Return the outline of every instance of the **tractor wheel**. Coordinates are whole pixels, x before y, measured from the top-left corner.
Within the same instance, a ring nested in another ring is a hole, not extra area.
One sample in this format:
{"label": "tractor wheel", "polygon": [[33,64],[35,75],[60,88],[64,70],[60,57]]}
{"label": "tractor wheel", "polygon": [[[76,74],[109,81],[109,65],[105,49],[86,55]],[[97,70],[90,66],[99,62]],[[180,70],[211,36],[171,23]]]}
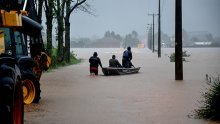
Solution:
{"label": "tractor wheel", "polygon": [[24,102],[25,104],[38,103],[40,99],[40,92],[41,92],[40,88],[40,84],[39,82],[34,75],[23,75],[22,78],[22,86],[23,90]]}
{"label": "tractor wheel", "polygon": [[[11,77],[4,77],[0,79],[1,82],[3,82],[5,83],[1,85],[1,90],[0,97],[1,95],[0,104],[0,123],[5,124],[23,124],[24,122],[24,118],[23,120],[24,115],[24,111],[23,96],[21,84],[18,80],[16,83],[15,83]],[[15,88],[14,86],[15,84]]]}

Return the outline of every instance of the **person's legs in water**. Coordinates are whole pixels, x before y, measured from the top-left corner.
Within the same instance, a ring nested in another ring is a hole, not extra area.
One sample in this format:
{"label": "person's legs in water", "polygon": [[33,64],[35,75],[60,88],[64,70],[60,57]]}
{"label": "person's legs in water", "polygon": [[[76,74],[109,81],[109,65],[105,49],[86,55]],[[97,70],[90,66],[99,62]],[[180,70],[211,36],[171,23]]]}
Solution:
{"label": "person's legs in water", "polygon": [[94,67],[90,67],[90,74],[93,75],[98,75],[98,68]]}
{"label": "person's legs in water", "polygon": [[97,76],[98,74],[98,70],[94,71],[95,75]]}

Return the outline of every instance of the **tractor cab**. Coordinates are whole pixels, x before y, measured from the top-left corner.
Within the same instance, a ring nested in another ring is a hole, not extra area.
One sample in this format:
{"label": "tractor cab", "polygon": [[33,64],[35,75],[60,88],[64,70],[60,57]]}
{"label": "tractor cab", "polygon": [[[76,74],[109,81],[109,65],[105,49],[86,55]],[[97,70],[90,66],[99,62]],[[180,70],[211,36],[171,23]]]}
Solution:
{"label": "tractor cab", "polygon": [[16,58],[18,58],[22,56],[26,56],[28,55],[27,51],[27,47],[26,47],[27,45],[25,44],[24,35],[21,33],[10,28],[0,28],[0,51],[1,55],[10,56]]}

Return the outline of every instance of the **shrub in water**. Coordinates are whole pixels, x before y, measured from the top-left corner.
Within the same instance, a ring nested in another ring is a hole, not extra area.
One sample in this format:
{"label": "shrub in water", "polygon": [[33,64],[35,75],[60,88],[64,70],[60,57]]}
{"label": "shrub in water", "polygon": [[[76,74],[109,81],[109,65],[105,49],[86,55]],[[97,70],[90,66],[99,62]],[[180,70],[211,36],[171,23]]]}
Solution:
{"label": "shrub in water", "polygon": [[[189,57],[190,55],[191,54],[187,54],[187,51],[183,51],[182,56],[182,60],[185,61],[187,60],[183,57]],[[169,55],[170,61],[171,62],[175,62],[175,53],[172,53],[170,57]]]}
{"label": "shrub in water", "polygon": [[201,105],[201,107],[200,108],[195,110],[196,114],[199,118],[202,118],[214,120],[220,120],[220,84],[219,75],[217,78],[212,81],[211,82],[211,78],[208,78],[206,77],[208,81],[210,84],[210,88],[208,88],[206,92],[202,93],[203,100],[200,101]]}

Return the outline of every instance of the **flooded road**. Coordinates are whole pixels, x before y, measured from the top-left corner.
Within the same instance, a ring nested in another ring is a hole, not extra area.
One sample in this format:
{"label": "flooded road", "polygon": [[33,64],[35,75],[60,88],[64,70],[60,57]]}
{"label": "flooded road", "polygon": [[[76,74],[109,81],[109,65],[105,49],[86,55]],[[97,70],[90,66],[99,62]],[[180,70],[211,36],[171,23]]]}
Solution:
{"label": "flooded road", "polygon": [[168,56],[175,50],[173,49],[162,49],[162,58],[157,58],[157,53],[153,53],[147,49],[132,49],[133,53],[133,63],[136,67],[140,66],[141,68],[139,73],[130,75],[116,76],[104,76],[100,68],[99,72],[99,76],[90,76],[88,58],[92,55],[94,51],[97,51],[104,67],[108,66],[108,61],[114,53],[117,59],[121,62],[121,58],[123,49],[73,49],[78,58],[83,58],[85,61],[79,64],[66,67],[55,70],[49,73],[44,73],[41,80],[42,98],[39,104],[33,104],[25,107],[25,124],[216,124],[219,122],[211,122],[200,119],[194,119],[188,117],[197,106],[201,96],[201,93],[207,85],[205,81],[205,75],[207,74],[215,76],[220,73],[220,48],[202,48],[200,49],[185,49],[191,56],[187,58],[188,62],[184,62],[184,81],[175,81],[175,72],[174,63],[171,63]]}

